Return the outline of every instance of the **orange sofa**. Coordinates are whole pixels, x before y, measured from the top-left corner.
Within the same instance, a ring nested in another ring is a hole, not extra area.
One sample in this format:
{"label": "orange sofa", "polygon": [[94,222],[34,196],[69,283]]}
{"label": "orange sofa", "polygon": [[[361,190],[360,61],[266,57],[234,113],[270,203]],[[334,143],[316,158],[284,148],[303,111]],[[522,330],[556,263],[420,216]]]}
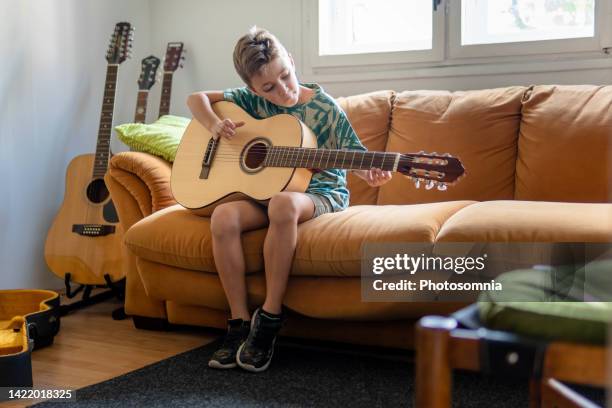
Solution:
{"label": "orange sofa", "polygon": [[[437,302],[365,302],[361,301],[360,274],[361,245],[366,242],[414,242],[434,244],[444,242],[612,242],[612,209],[610,189],[610,140],[612,136],[612,86],[518,86],[505,88],[459,92],[435,91],[382,91],[338,99],[363,143],[371,150],[451,153],[462,160],[468,175],[446,191],[416,189],[413,182],[399,174],[381,188],[370,188],[361,180],[349,174],[351,205],[344,213],[328,214],[299,225],[298,244],[284,304],[293,314],[283,332],[288,335],[371,345],[409,348],[413,346],[413,323],[423,315],[449,313],[461,305]],[[214,264],[208,218],[196,216],[174,202],[170,187],[171,163],[146,153],[126,152],[115,155],[105,178],[125,232],[127,278],[125,307],[139,328],[158,327],[167,322],[225,328],[228,308]],[[266,229],[243,233],[249,302],[253,306],[262,304],[265,293],[262,250]]]}

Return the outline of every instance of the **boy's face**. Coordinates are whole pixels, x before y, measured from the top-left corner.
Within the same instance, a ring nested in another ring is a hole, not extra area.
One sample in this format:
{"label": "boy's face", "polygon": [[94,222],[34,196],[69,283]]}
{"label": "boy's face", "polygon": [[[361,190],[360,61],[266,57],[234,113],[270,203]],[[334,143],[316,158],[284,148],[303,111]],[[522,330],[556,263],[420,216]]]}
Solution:
{"label": "boy's face", "polygon": [[289,55],[284,57],[277,57],[264,66],[259,74],[252,77],[250,89],[259,96],[278,106],[291,107],[297,104],[300,94],[300,89],[295,72],[295,67],[292,57]]}

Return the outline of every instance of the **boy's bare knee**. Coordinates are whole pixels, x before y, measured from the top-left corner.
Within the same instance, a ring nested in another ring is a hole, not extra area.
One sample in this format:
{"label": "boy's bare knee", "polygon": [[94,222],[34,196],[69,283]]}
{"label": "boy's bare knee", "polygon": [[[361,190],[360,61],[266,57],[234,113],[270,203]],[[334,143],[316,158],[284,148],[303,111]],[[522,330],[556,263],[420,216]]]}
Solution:
{"label": "boy's bare knee", "polygon": [[240,234],[239,214],[235,209],[228,206],[221,205],[216,207],[211,216],[210,226],[213,237],[217,239],[223,239]]}
{"label": "boy's bare knee", "polygon": [[273,196],[268,205],[268,216],[271,223],[282,223],[295,222],[299,215],[299,209],[298,204],[292,195],[287,193],[282,192]]}

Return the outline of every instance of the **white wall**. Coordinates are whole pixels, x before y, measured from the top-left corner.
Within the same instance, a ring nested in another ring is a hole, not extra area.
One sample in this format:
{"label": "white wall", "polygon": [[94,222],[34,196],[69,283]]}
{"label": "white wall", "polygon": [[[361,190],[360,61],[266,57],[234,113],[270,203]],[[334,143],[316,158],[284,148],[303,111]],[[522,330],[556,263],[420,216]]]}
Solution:
{"label": "white wall", "polygon": [[[301,41],[301,0],[265,0],[257,2],[242,0],[15,0],[0,0],[0,53],[3,65],[0,75],[0,172],[4,180],[4,195],[0,205],[0,288],[35,287],[62,287],[61,282],[46,269],[43,252],[47,231],[62,201],[66,165],[74,156],[95,151],[106,63],[104,56],[114,24],[119,21],[130,21],[135,27],[134,58],[120,65],[114,124],[133,121],[140,60],[152,53],[162,59],[169,41],[183,41],[188,51],[185,67],[174,74],[171,112],[188,116],[185,100],[190,92],[205,89],[219,89],[242,85],[234,70],[231,56],[235,40],[253,24],[267,28],[276,34],[294,56],[299,68],[309,45]],[[612,69],[607,68],[556,72],[552,62],[550,72],[491,75],[474,74],[437,77],[424,75],[417,79],[391,79],[341,82],[312,77],[307,79],[319,81],[334,97],[383,89],[478,89],[521,84],[612,83]],[[153,86],[149,100],[147,121],[153,121],[158,114],[160,85]],[[113,151],[125,150],[121,143],[114,139]]]}
{"label": "white wall", "polygon": [[[0,51],[2,66],[0,78],[0,171],[3,181],[0,207],[0,288],[38,287],[43,288],[62,288],[62,282],[47,269],[44,259],[44,244],[47,232],[63,198],[65,171],[68,163],[74,156],[95,151],[106,69],[105,55],[114,26],[118,21],[130,21],[135,27],[134,56],[149,52],[149,3],[145,0],[0,0]],[[132,120],[140,65],[135,58],[120,65],[116,99],[116,122]]]}

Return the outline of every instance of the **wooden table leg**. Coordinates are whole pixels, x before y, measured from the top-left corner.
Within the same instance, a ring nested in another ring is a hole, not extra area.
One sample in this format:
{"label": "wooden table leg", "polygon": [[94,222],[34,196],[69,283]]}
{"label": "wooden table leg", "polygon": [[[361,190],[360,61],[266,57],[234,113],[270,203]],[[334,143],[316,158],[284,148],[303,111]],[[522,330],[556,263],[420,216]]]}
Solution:
{"label": "wooden table leg", "polygon": [[449,357],[450,331],[456,328],[457,324],[455,319],[436,316],[428,316],[423,318],[418,322],[416,332],[416,402],[416,407],[443,408],[450,407],[452,386],[452,370]]}

